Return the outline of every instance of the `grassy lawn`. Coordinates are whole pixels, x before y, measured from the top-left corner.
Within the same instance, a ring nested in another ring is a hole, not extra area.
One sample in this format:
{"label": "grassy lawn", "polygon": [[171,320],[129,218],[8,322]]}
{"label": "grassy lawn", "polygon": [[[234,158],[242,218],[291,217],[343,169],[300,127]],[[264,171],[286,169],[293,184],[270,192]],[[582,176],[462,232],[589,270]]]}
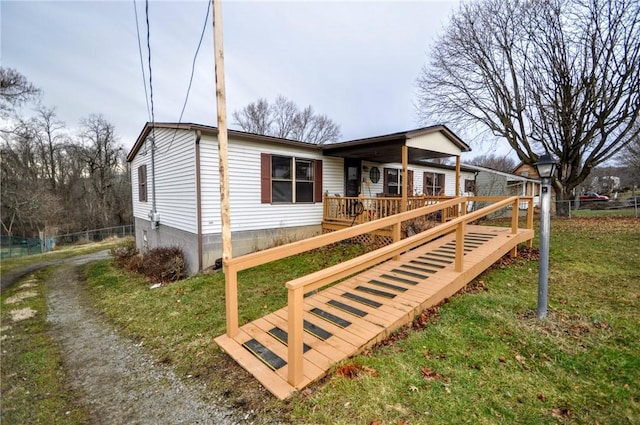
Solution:
{"label": "grassy lawn", "polygon": [[48,270],[40,270],[32,276],[27,277],[2,294],[1,299],[2,307],[0,315],[2,326],[1,332],[2,348],[1,386],[1,423],[6,424],[59,424],[72,425],[89,423],[87,412],[81,407],[74,404],[75,396],[64,384],[65,373],[61,365],[61,356],[57,345],[48,333],[47,313],[43,282],[46,278]]}
{"label": "grassy lawn", "polygon": [[[404,329],[388,344],[383,344],[339,366],[340,371],[350,368],[359,372],[354,379],[335,372],[288,403],[277,402],[217,348],[212,339],[224,331],[224,281],[221,273],[202,275],[158,289],[150,289],[148,282],[127,276],[103,261],[89,268],[89,282],[99,306],[127,334],[149,348],[160,361],[173,364],[182,375],[201,379],[220,389],[231,404],[252,408],[261,414],[298,423],[344,424],[453,423],[493,424],[498,423],[606,423],[627,424],[640,423],[640,240],[640,222],[627,218],[588,218],[552,221],[549,316],[544,322],[535,319],[537,288],[537,262],[522,259],[484,274],[473,284],[481,289],[452,299],[429,318],[425,329]],[[316,270],[355,254],[344,246],[315,255],[302,255],[240,273],[240,322],[244,323],[287,303],[283,283],[292,278]]]}
{"label": "grassy lawn", "polygon": [[[256,415],[294,423],[325,424],[551,424],[640,424],[640,222],[634,218],[590,218],[558,219],[552,220],[549,319],[536,321],[537,262],[518,259],[512,265],[496,267],[470,285],[476,289],[452,299],[420,320],[425,326],[404,328],[386,342],[337,366],[327,378],[287,402],[281,402],[270,396],[255,380],[217,348],[212,339],[224,331],[224,278],[220,272],[199,275],[161,288],[150,289],[151,283],[113,268],[108,260],[88,265],[88,285],[98,307],[125,334],[148,349],[159,362],[171,364],[184,379],[199,379],[220,393],[227,404],[255,411]],[[82,423],[84,415],[71,404],[60,382],[62,373],[54,343],[47,337],[42,287],[38,286],[39,296],[22,301],[38,312],[34,318],[14,324],[9,320],[5,301],[17,287],[2,294],[2,421],[8,423]],[[286,304],[285,281],[325,267],[360,253],[356,247],[344,245],[307,255],[301,255],[239,273],[241,325]],[[35,419],[31,411],[41,412],[40,418],[62,418],[57,422]]]}
{"label": "grassy lawn", "polygon": [[3,259],[0,263],[0,274],[3,275],[8,272],[17,268],[26,266],[37,263],[67,258],[96,252],[112,248],[123,243],[124,238],[112,238],[100,242],[81,245],[75,245],[63,246],[53,251],[47,253],[30,255],[21,257],[17,257],[9,259]]}
{"label": "grassy lawn", "polygon": [[590,209],[572,210],[572,216],[575,217],[585,218],[592,217],[635,217],[636,212],[634,207],[630,208],[610,209]]}

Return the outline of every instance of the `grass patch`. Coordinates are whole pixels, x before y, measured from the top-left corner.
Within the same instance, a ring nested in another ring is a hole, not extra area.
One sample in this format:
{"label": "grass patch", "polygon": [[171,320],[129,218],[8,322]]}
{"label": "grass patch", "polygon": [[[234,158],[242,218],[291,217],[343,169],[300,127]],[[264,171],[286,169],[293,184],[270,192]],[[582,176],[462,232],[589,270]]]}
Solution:
{"label": "grass patch", "polygon": [[627,207],[629,208],[605,209],[586,209],[572,210],[571,212],[574,217],[586,218],[595,217],[636,217],[636,211],[634,207]]}
{"label": "grass patch", "polygon": [[[298,423],[330,424],[467,423],[479,424],[640,423],[640,228],[636,219],[612,218],[553,219],[552,230],[548,320],[535,320],[537,293],[537,262],[520,259],[508,266],[500,266],[478,278],[475,284],[482,289],[452,299],[429,318],[424,330],[405,329],[393,344],[379,346],[340,365],[320,383],[284,403],[277,401],[216,347],[213,338],[224,331],[224,280],[222,274],[200,275],[156,289],[149,289],[149,283],[112,268],[107,260],[88,268],[90,288],[100,309],[130,337],[148,347],[158,360],[173,364],[180,375],[200,378],[222,393],[232,405],[253,409],[261,416]],[[300,255],[239,273],[240,319],[241,325],[286,304],[285,282],[355,255],[352,247],[343,246],[311,255]]]}
{"label": "grass patch", "polygon": [[380,375],[348,379],[335,374],[294,402],[292,418],[305,423],[365,424],[427,423],[431,424],[464,423],[483,424],[606,423],[627,424],[640,423],[640,331],[637,325],[640,319],[640,231],[635,220],[553,220],[551,246],[549,318],[542,322],[535,318],[537,290],[537,263],[520,260],[507,267],[495,269],[478,278],[488,290],[456,297],[439,309],[439,315],[422,331],[409,331],[406,338],[390,346],[382,346],[348,361],[376,370]]}
{"label": "grass patch", "polygon": [[123,244],[126,240],[132,238],[116,238],[114,239],[109,239],[99,242],[88,244],[65,246],[50,252],[42,254],[38,254],[8,259],[3,259],[0,263],[0,274],[3,276],[8,272],[15,269],[28,266],[32,264],[73,257],[97,252],[114,248]]}
{"label": "grass patch", "polygon": [[1,422],[9,424],[63,424],[68,425],[89,423],[87,412],[73,402],[76,397],[64,385],[64,371],[61,365],[61,356],[58,346],[48,333],[47,313],[43,283],[48,274],[48,270],[41,270],[32,276],[23,279],[10,289],[3,292],[1,298],[2,307],[0,315],[2,326],[1,334],[2,348],[1,387],[2,391],[1,404]]}
{"label": "grass patch", "polygon": [[[208,274],[201,274],[151,290],[150,285],[143,277],[129,274],[113,267],[108,259],[89,265],[87,269],[88,283],[98,307],[129,337],[147,347],[159,361],[173,365],[180,376],[203,379],[216,388],[220,388],[231,404],[250,408],[264,413],[268,411],[277,416],[281,415],[283,406],[270,397],[255,380],[221,352],[213,340],[217,336],[225,332],[224,274],[219,271]],[[330,266],[363,253],[363,249],[357,245],[340,244],[332,247],[296,256],[240,272],[238,276],[239,286],[239,320],[241,326],[287,304],[286,281]]]}

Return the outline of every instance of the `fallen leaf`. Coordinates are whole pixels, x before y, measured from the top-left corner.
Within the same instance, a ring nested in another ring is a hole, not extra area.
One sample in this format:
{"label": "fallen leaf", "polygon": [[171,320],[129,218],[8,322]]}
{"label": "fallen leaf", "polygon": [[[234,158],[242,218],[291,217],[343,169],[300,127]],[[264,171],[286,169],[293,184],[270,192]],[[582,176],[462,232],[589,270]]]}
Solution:
{"label": "fallen leaf", "polygon": [[381,425],[381,422],[379,420],[375,420],[369,423],[371,424],[368,425]]}
{"label": "fallen leaf", "polygon": [[558,419],[562,419],[564,418],[571,417],[572,413],[571,409],[565,408],[556,408],[552,409],[552,416]]}
{"label": "fallen leaf", "polygon": [[410,391],[415,392],[419,391],[419,388],[413,385],[412,384],[409,388]]}
{"label": "fallen leaf", "polygon": [[450,379],[435,371],[427,367],[424,367],[421,369],[421,373],[426,380],[429,381],[437,380],[441,380],[445,382],[450,382]]}
{"label": "fallen leaf", "polygon": [[547,400],[546,396],[542,393],[539,393],[537,397],[540,401],[545,402]]}
{"label": "fallen leaf", "polygon": [[515,357],[516,360],[520,363],[524,365],[525,363],[525,357],[524,357],[519,354],[518,353]]}

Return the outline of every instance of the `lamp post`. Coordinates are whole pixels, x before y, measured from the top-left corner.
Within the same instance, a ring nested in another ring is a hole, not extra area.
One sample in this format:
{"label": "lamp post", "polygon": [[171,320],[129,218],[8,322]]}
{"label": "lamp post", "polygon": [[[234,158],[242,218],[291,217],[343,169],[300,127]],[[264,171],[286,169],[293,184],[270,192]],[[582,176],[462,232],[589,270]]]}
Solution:
{"label": "lamp post", "polygon": [[556,163],[554,159],[547,153],[540,157],[538,162],[534,164],[541,179],[541,186],[540,203],[541,207],[540,228],[540,249],[539,272],[537,319],[543,319],[547,317],[548,281],[549,259],[550,219],[550,209],[551,197],[550,188],[551,178],[554,174]]}

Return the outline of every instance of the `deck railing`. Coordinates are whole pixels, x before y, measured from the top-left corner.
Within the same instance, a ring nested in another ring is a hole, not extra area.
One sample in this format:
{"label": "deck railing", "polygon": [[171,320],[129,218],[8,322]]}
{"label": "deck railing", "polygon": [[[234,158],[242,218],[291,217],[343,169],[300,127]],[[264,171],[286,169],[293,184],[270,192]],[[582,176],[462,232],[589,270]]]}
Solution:
{"label": "deck railing", "polygon": [[[288,296],[288,382],[294,387],[303,380],[303,299],[305,293],[318,289],[392,258],[397,258],[400,254],[448,233],[456,231],[456,252],[454,266],[456,271],[461,272],[464,268],[464,238],[465,226],[470,222],[480,219],[505,208],[512,207],[511,231],[514,235],[518,232],[519,210],[519,203],[528,202],[528,211],[526,223],[527,229],[533,229],[533,197],[459,197],[350,227],[305,240],[230,259],[225,262],[225,285],[227,328],[227,335],[232,338],[239,333],[238,315],[237,272],[271,262],[390,226],[392,230],[393,240],[392,244],[339,264],[287,282]],[[453,209],[460,212],[458,216],[449,220],[445,223],[401,240],[401,226],[404,221],[439,213],[444,217],[444,211]],[[473,212],[466,213],[468,201],[495,202],[490,205]]]}
{"label": "deck railing", "polygon": [[[323,202],[323,221],[332,223],[349,225],[360,224],[386,217],[403,212],[402,205],[403,201],[401,197],[365,197],[361,196],[355,197],[349,197],[333,196],[325,194]],[[446,200],[454,199],[454,197],[448,196],[444,196],[436,197],[424,195],[408,197],[404,211],[411,211],[429,205],[433,205]],[[456,213],[453,211],[447,211],[449,216]]]}

